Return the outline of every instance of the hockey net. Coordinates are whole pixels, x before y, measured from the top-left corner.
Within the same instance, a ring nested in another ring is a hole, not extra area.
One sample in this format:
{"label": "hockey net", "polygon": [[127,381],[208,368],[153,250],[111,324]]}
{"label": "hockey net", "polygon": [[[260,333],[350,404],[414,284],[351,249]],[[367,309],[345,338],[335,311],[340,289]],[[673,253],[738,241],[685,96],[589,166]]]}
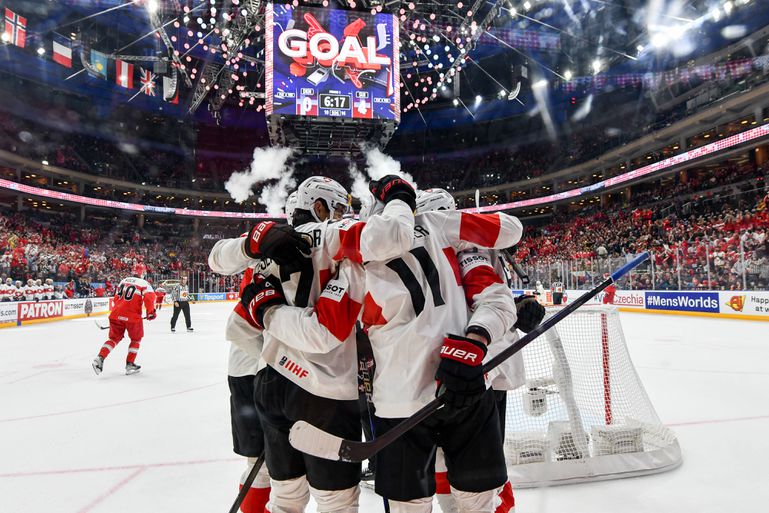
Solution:
{"label": "hockey net", "polygon": [[[506,419],[505,448],[510,479],[514,486],[527,487],[616,478],[660,472],[674,468],[681,463],[680,448],[673,432],[661,423],[648,397],[630,358],[616,308],[596,306],[581,308],[523,349],[526,385],[508,393]],[[559,308],[548,308],[548,316],[553,315]]]}

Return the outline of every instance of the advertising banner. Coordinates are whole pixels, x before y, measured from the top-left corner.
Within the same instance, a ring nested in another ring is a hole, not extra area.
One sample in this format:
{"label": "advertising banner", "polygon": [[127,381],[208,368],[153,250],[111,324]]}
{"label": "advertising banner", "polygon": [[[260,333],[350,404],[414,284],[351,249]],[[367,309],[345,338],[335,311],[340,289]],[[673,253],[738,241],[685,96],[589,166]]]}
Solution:
{"label": "advertising banner", "polygon": [[326,9],[266,3],[266,110],[268,115],[280,114],[319,117],[341,117],[355,119],[384,119],[400,121],[398,44],[398,25],[391,14]]}
{"label": "advertising banner", "polygon": [[[619,290],[615,293],[613,304],[620,307],[631,307],[644,309],[645,305],[645,296],[644,291],[627,291]],[[603,302],[604,293],[602,293],[597,296],[599,302]]]}
{"label": "advertising banner", "polygon": [[198,294],[198,301],[215,301],[234,300],[238,300],[238,294],[235,292],[221,292],[219,293],[204,293]]}
{"label": "advertising banner", "polygon": [[719,302],[721,314],[737,314],[750,315],[769,318],[769,292],[761,291],[754,292],[734,291],[723,291],[719,293]]}
{"label": "advertising banner", "polygon": [[18,309],[17,303],[13,302],[2,302],[0,305],[0,324],[11,323],[16,323],[17,319]]}
{"label": "advertising banner", "polygon": [[671,292],[645,291],[646,303],[646,309],[659,310],[702,312],[719,313],[719,292],[705,292],[683,291]]}
{"label": "advertising banner", "polygon": [[[616,290],[612,305],[624,311],[630,310],[664,312],[683,312],[712,314],[714,316],[762,320],[769,320],[769,291],[666,291]],[[568,290],[563,303],[564,305],[572,302],[587,292],[583,290]],[[604,304],[605,293],[601,292],[585,304],[596,305]],[[533,294],[534,290],[513,290],[513,295]],[[547,304],[551,304],[551,295],[549,291],[541,300]]]}
{"label": "advertising banner", "polygon": [[18,320],[22,321],[60,317],[64,315],[64,300],[54,300],[52,301],[24,302],[17,303],[18,311]]}

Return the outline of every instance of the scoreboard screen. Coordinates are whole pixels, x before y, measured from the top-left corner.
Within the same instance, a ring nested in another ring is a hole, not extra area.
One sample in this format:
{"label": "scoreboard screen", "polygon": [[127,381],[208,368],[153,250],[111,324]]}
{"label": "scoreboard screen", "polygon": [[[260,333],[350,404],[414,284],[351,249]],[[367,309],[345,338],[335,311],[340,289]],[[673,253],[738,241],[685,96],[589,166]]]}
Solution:
{"label": "scoreboard screen", "polygon": [[398,49],[398,26],[393,15],[378,13],[374,15],[368,13],[267,3],[265,56],[266,64],[266,114],[285,114],[318,117],[344,117],[354,119],[383,119],[400,121],[400,110]]}

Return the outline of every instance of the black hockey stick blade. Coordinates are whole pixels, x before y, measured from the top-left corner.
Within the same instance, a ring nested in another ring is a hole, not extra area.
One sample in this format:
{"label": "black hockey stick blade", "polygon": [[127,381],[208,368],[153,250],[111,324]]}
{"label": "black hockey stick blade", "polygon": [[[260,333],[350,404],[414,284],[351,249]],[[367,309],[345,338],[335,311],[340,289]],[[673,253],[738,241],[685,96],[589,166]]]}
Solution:
{"label": "black hockey stick blade", "polygon": [[[369,459],[382,449],[417,425],[443,406],[443,397],[439,396],[389,431],[376,439],[368,442],[348,440],[328,433],[304,421],[297,421],[290,430],[289,441],[294,448],[313,456],[336,461],[357,462]],[[550,329],[613,283],[649,258],[649,253],[643,252],[594,288],[568,305],[493,358],[483,366],[483,372],[487,373],[518,352],[531,342]]]}
{"label": "black hockey stick blade", "polygon": [[238,513],[241,506],[255,478],[265,461],[265,454],[263,450],[257,459],[244,482],[233,504],[228,513]]}
{"label": "black hockey stick blade", "polygon": [[515,273],[521,281],[522,285],[527,285],[530,283],[530,279],[528,275],[515,260],[511,250],[509,248],[501,251],[505,257]]}

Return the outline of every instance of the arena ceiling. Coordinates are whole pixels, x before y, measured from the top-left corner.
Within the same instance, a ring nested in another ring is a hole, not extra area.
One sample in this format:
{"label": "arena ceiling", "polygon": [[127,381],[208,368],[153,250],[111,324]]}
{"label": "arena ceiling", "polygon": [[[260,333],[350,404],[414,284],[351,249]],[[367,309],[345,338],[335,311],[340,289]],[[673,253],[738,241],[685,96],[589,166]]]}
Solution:
{"label": "arena ceiling", "polygon": [[[416,117],[433,108],[461,108],[480,96],[485,100],[514,100],[522,106],[532,83],[544,81],[553,84],[595,75],[668,70],[724,46],[769,22],[769,10],[761,8],[758,0],[580,0],[421,1],[331,0],[330,7],[386,10],[396,15],[401,29],[401,107]],[[216,113],[224,107],[261,110],[264,93],[263,3],[258,0],[63,0],[56,2],[10,0],[5,7],[26,18],[26,53],[7,54],[1,65],[5,71],[73,91],[109,103],[133,103],[139,108],[163,111],[165,115],[186,117],[205,105],[204,112]],[[70,41],[74,59],[93,50],[108,57],[110,69],[118,58],[155,75],[157,96],[179,94],[178,103],[161,103],[144,95],[125,94],[111,77],[119,72],[111,68],[103,81],[81,71],[94,63],[87,55],[68,72],[51,60],[52,39],[63,36]],[[162,91],[162,78],[173,79],[172,91]],[[312,0],[301,3],[315,6],[330,3]]]}

